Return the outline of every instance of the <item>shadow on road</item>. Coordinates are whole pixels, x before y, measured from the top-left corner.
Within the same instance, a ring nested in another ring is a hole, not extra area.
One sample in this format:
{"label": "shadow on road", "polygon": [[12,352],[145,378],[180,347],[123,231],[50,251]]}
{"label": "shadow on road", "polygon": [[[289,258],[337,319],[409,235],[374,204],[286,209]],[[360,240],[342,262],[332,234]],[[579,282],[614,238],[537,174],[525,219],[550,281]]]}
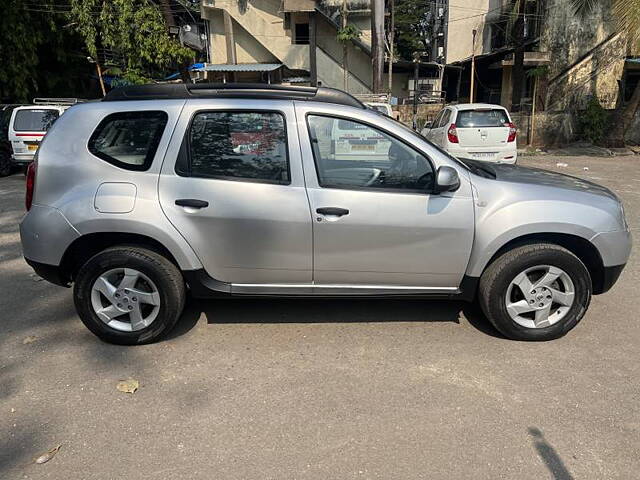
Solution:
{"label": "shadow on road", "polygon": [[533,445],[536,450],[555,480],[573,480],[573,476],[569,472],[561,458],[553,447],[544,437],[543,433],[537,428],[531,426],[528,430],[529,435],[532,437]]}
{"label": "shadow on road", "polygon": [[241,299],[231,298],[216,300],[204,300],[192,299],[188,301],[184,312],[179,322],[167,339],[175,338],[189,332],[196,324],[203,314],[208,324],[279,323],[306,323],[411,322],[443,322],[460,323],[461,313],[472,326],[483,333],[498,338],[504,338],[485,318],[476,305],[463,302],[445,301],[433,301],[410,299],[356,299],[272,298],[266,299],[247,298]]}

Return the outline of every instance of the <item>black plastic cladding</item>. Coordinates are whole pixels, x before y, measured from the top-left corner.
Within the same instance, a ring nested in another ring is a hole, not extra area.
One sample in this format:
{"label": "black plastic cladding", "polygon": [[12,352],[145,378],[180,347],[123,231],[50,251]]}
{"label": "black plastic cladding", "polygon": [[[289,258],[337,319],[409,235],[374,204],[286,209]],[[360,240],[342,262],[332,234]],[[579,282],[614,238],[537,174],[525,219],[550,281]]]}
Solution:
{"label": "black plastic cladding", "polygon": [[109,92],[101,101],[152,100],[202,98],[237,98],[302,100],[345,105],[360,108],[366,108],[361,102],[351,95],[340,90],[322,87],[292,87],[280,85],[254,84],[237,84],[229,83],[223,84],[211,83],[201,84],[154,84],[129,86],[117,88]]}

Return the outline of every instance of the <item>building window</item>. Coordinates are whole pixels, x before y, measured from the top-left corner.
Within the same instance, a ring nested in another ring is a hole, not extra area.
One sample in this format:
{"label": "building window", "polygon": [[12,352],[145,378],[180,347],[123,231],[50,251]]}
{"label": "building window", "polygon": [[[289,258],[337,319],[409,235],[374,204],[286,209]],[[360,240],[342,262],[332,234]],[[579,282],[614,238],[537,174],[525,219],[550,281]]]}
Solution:
{"label": "building window", "polygon": [[309,23],[295,23],[295,29],[294,44],[304,45],[308,45],[310,40],[310,34]]}

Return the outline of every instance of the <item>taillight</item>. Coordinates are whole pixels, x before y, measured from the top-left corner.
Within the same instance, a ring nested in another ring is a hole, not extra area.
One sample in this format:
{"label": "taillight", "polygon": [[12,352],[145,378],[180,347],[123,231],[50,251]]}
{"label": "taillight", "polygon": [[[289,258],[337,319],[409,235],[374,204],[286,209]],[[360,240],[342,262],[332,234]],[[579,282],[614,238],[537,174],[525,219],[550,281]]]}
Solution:
{"label": "taillight", "polygon": [[452,143],[459,143],[459,140],[457,134],[457,129],[455,124],[451,124],[447,132],[449,142]]}
{"label": "taillight", "polygon": [[26,183],[26,191],[25,202],[26,210],[29,211],[32,205],[34,192],[35,188],[36,172],[37,168],[37,161],[32,161],[28,166],[27,170]]}
{"label": "taillight", "polygon": [[516,139],[517,133],[517,129],[516,127],[512,122],[508,123],[509,131],[508,142],[514,142]]}

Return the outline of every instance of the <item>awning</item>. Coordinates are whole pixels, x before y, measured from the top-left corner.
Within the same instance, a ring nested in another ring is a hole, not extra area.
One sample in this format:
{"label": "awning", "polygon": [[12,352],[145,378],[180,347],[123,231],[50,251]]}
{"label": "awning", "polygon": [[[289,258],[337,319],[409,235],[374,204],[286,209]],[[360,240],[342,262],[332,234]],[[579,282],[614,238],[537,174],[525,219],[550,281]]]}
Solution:
{"label": "awning", "polygon": [[283,64],[262,64],[259,63],[255,64],[205,64],[200,68],[194,70],[198,71],[219,72],[271,72],[283,67]]}

